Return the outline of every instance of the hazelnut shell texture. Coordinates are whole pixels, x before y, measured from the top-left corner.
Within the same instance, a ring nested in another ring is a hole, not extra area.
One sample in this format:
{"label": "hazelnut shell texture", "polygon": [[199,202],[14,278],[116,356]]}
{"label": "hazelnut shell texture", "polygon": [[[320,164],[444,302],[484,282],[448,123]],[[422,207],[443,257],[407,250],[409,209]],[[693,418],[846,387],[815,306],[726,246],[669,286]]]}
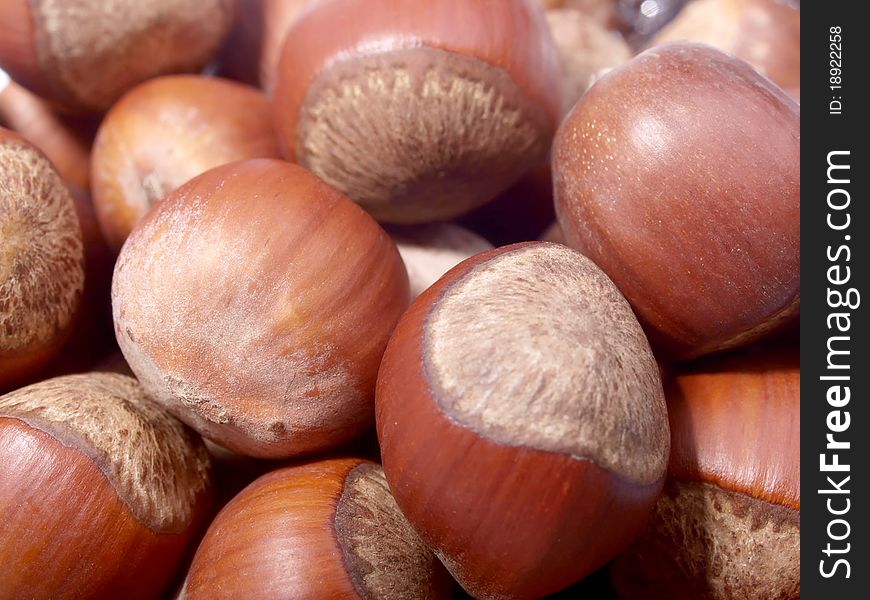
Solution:
{"label": "hazelnut shell texture", "polygon": [[545,157],[559,117],[559,63],[542,9],[524,0],[339,0],[313,4],[291,27],[282,53],[274,99],[275,120],[284,157],[307,167],[359,203],[380,221],[405,224],[450,219],[490,200]]}
{"label": "hazelnut shell texture", "polygon": [[73,201],[67,188],[46,157],[17,134],[0,128],[0,259],[0,391],[13,388],[16,384],[36,372],[58,353],[69,336],[78,314],[84,285],[84,249],[81,228]]}
{"label": "hazelnut shell texture", "polygon": [[376,400],[378,434],[386,477],[402,511],[460,584],[476,598],[536,598],[558,591],[600,567],[632,541],[645,522],[663,484],[669,444],[667,420],[659,373],[645,337],[625,300],[601,271],[579,253],[558,244],[530,243],[499,248],[465,260],[417,298],[398,325],[382,361]]}
{"label": "hazelnut shell texture", "polygon": [[185,587],[184,600],[210,599],[217,593],[237,597],[288,597],[314,600],[327,597],[373,600],[434,600],[451,597],[451,582],[442,566],[410,526],[392,498],[380,465],[359,459],[339,458],[283,468],[262,476],[235,497],[215,519],[196,554]]}
{"label": "hazelnut shell texture", "polygon": [[0,396],[0,452],[4,470],[0,482],[0,511],[3,515],[3,526],[0,530],[0,589],[42,598],[91,598],[98,597],[159,598],[170,582],[211,505],[211,479],[209,459],[200,437],[150,401],[134,378],[110,373],[91,373],[50,379]]}
{"label": "hazelnut shell texture", "polygon": [[146,389],[179,418],[210,439],[235,452],[265,458],[280,458],[339,445],[361,433],[371,424],[375,381],[380,360],[391,331],[409,300],[407,275],[393,241],[362,209],[303,168],[279,160],[259,159],[221,166],[191,180],[148,214],[127,240],[116,265],[112,290],[115,333],[126,360]]}
{"label": "hazelnut shell texture", "polygon": [[127,90],[146,79],[162,74],[199,70],[207,64],[230,29],[235,9],[235,0],[116,0],[110,3],[87,0],[0,0],[0,65],[10,73],[17,82],[66,109],[79,112],[99,112],[107,109]]}
{"label": "hazelnut shell texture", "polygon": [[778,345],[761,350],[702,361],[678,374],[667,388],[672,444],[668,481],[645,534],[612,566],[612,579],[622,598],[733,600],[751,597],[763,600],[800,598],[800,380],[798,347]]}
{"label": "hazelnut shell texture", "polygon": [[557,216],[569,244],[587,255],[603,269],[626,296],[654,343],[671,358],[684,359],[748,344],[792,322],[800,310],[800,108],[789,97],[745,63],[701,44],[678,43],[653,48],[604,76],[588,91],[562,124],[553,148],[553,171]]}

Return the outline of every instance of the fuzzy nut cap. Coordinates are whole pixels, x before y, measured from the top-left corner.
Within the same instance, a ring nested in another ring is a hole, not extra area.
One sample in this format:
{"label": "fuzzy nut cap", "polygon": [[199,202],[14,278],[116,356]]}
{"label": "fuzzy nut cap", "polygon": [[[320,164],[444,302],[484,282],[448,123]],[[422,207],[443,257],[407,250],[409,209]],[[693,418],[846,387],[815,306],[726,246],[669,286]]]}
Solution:
{"label": "fuzzy nut cap", "polygon": [[442,220],[467,212],[491,199],[545,158],[559,117],[559,78],[556,52],[542,10],[525,0],[339,0],[312,4],[289,30],[279,67],[274,98],[275,121],[284,156],[303,165],[359,203],[379,221],[406,224]]}
{"label": "fuzzy nut cap", "polygon": [[184,600],[210,599],[218,592],[240,597],[357,598],[364,600],[434,600],[450,597],[450,583],[441,566],[404,517],[391,494],[380,465],[357,459],[340,458],[321,461],[276,470],[258,479],[234,498],[214,521],[195,556],[184,590]]}
{"label": "fuzzy nut cap", "polygon": [[84,285],[84,251],[81,228],[72,198],[64,183],[44,155],[16,134],[0,128],[0,261],[0,391],[41,366],[59,350],[69,333],[79,308]]}
{"label": "fuzzy nut cap", "polygon": [[151,401],[134,378],[111,373],[91,373],[50,379],[0,396],[0,511],[3,515],[3,526],[0,530],[0,590],[26,590],[30,598],[84,598],[107,597],[146,599],[160,597],[178,568],[211,504],[211,473],[209,457],[199,437]]}
{"label": "fuzzy nut cap", "polygon": [[207,64],[230,29],[235,12],[235,0],[115,0],[111,2],[95,2],[91,0],[3,0],[0,4],[0,64],[12,74],[14,79],[40,95],[54,100],[66,108],[79,111],[96,112],[106,110],[126,91],[142,81],[161,74],[199,70]]}
{"label": "fuzzy nut cap", "polygon": [[762,600],[788,600],[800,597],[800,376],[798,347],[779,344],[743,353],[709,358],[682,369],[667,386],[672,443],[668,480],[644,535],[612,567],[612,579],[622,599],[737,600],[750,597]]}
{"label": "fuzzy nut cap", "polygon": [[661,488],[668,459],[669,431],[659,372],[646,338],[626,301],[598,267],[576,251],[558,244],[530,243],[499,248],[465,260],[418,297],[400,321],[384,356],[378,381],[376,415],[385,473],[398,503],[415,528],[465,589],[476,598],[534,598],[555,592],[597,569],[619,552],[639,532]]}

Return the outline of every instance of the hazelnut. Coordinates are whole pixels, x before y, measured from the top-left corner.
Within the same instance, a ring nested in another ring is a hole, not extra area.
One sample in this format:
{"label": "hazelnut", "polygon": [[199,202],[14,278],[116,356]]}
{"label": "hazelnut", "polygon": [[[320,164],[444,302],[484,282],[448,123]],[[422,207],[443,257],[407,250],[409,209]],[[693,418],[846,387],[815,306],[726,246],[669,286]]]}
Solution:
{"label": "hazelnut", "polygon": [[182,595],[183,600],[211,599],[217,596],[247,598],[281,597],[292,598],[369,598],[381,600],[433,600],[450,597],[450,581],[439,562],[414,532],[392,498],[380,465],[363,460],[346,458],[327,460],[279,469],[259,478],[240,493],[221,511],[209,529],[194,558]]}
{"label": "hazelnut", "polygon": [[666,389],[672,438],[668,481],[645,534],[612,568],[613,581],[622,598],[684,600],[798,599],[800,595],[800,383],[798,348],[777,346],[770,349],[712,359],[684,368]]}
{"label": "hazelnut", "polygon": [[748,344],[791,322],[798,315],[800,302],[800,109],[787,95],[745,63],[701,44],[680,43],[652,48],[601,78],[584,96],[562,124],[553,148],[553,171],[557,216],[569,244],[587,255],[605,271],[630,302],[654,344],[672,358],[683,359]]}
{"label": "hazelnut", "polygon": [[171,581],[210,509],[210,468],[208,456],[198,436],[150,402],[135,379],[111,373],[92,373],[51,379],[0,396],[0,461],[4,465],[0,483],[0,513],[4,516],[0,533],[0,590],[31,598],[159,598]]}
{"label": "hazelnut", "polygon": [[465,213],[495,197],[545,157],[559,117],[559,67],[555,48],[542,10],[529,0],[503,0],[497,3],[475,0],[337,0],[314,3],[289,29],[279,66],[274,101],[275,120],[284,157],[309,169],[359,203],[379,221],[408,224],[447,219]]}
{"label": "hazelnut", "polygon": [[95,2],[88,0],[0,0],[0,65],[20,84],[70,110],[86,112],[104,111],[127,90],[144,80],[160,74],[199,70],[208,63],[231,26],[236,0],[115,0],[111,2]]}
{"label": "hazelnut", "polygon": [[658,368],[639,324],[617,289],[591,261],[566,246],[538,242],[509,246],[482,253],[460,264],[417,298],[401,320],[387,348],[378,377],[376,419],[385,473],[400,509],[458,582],[475,598],[537,598],[558,591],[604,565],[635,538],[648,518],[664,480],[669,444],[667,418]]}
{"label": "hazelnut", "polygon": [[127,361],[147,390],[176,416],[213,441],[237,453],[264,458],[278,458],[335,447],[361,434],[372,423],[374,387],[379,363],[390,334],[408,302],[408,279],[397,249],[384,231],[359,207],[303,168],[279,160],[258,159],[217,167],[186,183],[151,211],[132,232],[116,263],[112,294],[116,337]]}
{"label": "hazelnut", "polygon": [[43,367],[63,346],[69,336],[79,311],[84,283],[84,253],[81,228],[73,201],[67,188],[46,157],[17,134],[0,128],[0,241],[0,378],[0,390],[10,389]]}
{"label": "hazelnut", "polygon": [[270,116],[268,99],[255,88],[226,80],[193,75],[178,75],[153,79],[131,90],[108,113],[100,127],[94,146],[92,172],[94,198],[102,229],[116,253],[134,226],[152,206],[193,177],[219,165],[250,158],[277,158],[279,154]]}

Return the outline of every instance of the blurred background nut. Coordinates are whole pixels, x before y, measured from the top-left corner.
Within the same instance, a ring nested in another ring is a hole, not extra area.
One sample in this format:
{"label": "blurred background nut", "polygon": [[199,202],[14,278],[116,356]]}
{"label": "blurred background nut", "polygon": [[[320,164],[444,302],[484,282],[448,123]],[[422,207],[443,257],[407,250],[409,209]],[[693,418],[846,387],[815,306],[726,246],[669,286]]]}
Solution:
{"label": "blurred background nut", "polygon": [[440,223],[417,226],[393,226],[388,228],[388,232],[396,244],[408,272],[411,294],[411,299],[415,298],[444,275],[448,271],[464,260],[478,253],[492,249],[492,245],[483,238],[472,232],[459,226],[448,223]]}
{"label": "blurred background nut", "polygon": [[619,0],[537,0],[547,9],[561,9],[576,10],[597,24],[606,29],[614,29],[617,24]]}
{"label": "blurred background nut", "polygon": [[633,52],[620,34],[606,29],[578,10],[560,9],[547,11],[547,17],[559,55],[562,68],[563,84],[562,114],[566,114],[577,101],[602,73],[627,61],[632,57]]}
{"label": "blurred background nut", "polygon": [[84,190],[90,189],[90,145],[85,134],[79,131],[69,122],[56,115],[45,101],[10,80],[5,72],[0,71],[0,125],[16,131],[46,155],[64,180]]}
{"label": "blurred background nut", "polygon": [[679,12],[687,0],[538,0],[546,9],[566,9],[578,11],[603,28],[619,32],[626,40],[632,48],[640,48]]}
{"label": "blurred background nut", "polygon": [[255,158],[277,158],[279,153],[270,115],[268,99],[258,90],[232,81],[194,75],[176,75],[153,79],[133,89],[114,105],[101,124],[94,146],[92,169],[93,193],[100,224],[114,251],[118,252],[132,229],[151,207],[190,179],[214,167],[239,160]]}
{"label": "blurred background nut", "polygon": [[630,45],[635,49],[642,48],[659,30],[670,22],[679,12],[687,0],[618,0],[616,10],[616,26],[623,34]]}
{"label": "blurred background nut", "polygon": [[161,74],[199,70],[207,64],[230,29],[235,8],[235,0],[119,0],[112,2],[95,2],[88,0],[0,0],[0,66],[9,72],[17,82],[67,110],[83,112],[99,112],[105,110],[127,90],[146,79]]}
{"label": "blurred background nut", "polygon": [[761,73],[783,88],[800,90],[800,9],[786,0],[695,0],[684,7],[673,21],[654,37],[652,45],[684,40],[707,43],[749,63]]}

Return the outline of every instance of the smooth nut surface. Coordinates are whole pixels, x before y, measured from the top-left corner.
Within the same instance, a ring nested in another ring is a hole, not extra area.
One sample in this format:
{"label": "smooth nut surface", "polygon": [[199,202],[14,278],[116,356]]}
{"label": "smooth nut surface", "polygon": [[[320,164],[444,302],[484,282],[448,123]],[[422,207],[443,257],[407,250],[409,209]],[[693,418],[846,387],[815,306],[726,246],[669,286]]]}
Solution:
{"label": "smooth nut surface", "polygon": [[392,498],[380,466],[363,460],[342,458],[325,460],[278,469],[259,478],[234,498],[217,517],[207,533],[193,561],[183,596],[187,599],[211,598],[218,593],[241,597],[358,598],[365,600],[432,600],[450,597],[450,585],[441,565],[412,529]]}
{"label": "smooth nut surface", "polygon": [[622,290],[656,345],[673,358],[683,359],[745,345],[792,321],[800,308],[800,108],[788,96],[746,64],[705,45],[681,43],[655,47],[607,74],[584,96],[561,126],[552,152],[557,214],[569,244],[593,259]]}
{"label": "smooth nut surface", "polygon": [[669,436],[661,382],[648,342],[624,298],[599,269],[577,252],[557,244],[529,242],[483,252],[461,263],[418,297],[399,322],[382,361],[376,396],[376,419],[385,473],[397,502],[409,520],[465,590],[477,598],[538,598],[562,589],[607,563],[640,532],[662,486],[668,454]]}
{"label": "smooth nut surface", "polygon": [[211,500],[211,472],[209,457],[199,437],[149,400],[141,386],[133,378],[111,373],[90,373],[50,379],[0,396],[0,460],[4,469],[0,481],[0,511],[3,515],[3,526],[0,530],[0,595],[7,597],[66,598],[118,597],[149,600],[162,596],[209,511]]}
{"label": "smooth nut surface", "polygon": [[214,167],[240,160],[258,158],[277,158],[279,153],[270,115],[268,99],[257,89],[223,79],[191,75],[177,75],[152,79],[131,90],[116,103],[103,120],[94,143],[92,170],[93,192],[101,227],[113,248],[118,252],[134,226],[150,208],[192,178]]}

